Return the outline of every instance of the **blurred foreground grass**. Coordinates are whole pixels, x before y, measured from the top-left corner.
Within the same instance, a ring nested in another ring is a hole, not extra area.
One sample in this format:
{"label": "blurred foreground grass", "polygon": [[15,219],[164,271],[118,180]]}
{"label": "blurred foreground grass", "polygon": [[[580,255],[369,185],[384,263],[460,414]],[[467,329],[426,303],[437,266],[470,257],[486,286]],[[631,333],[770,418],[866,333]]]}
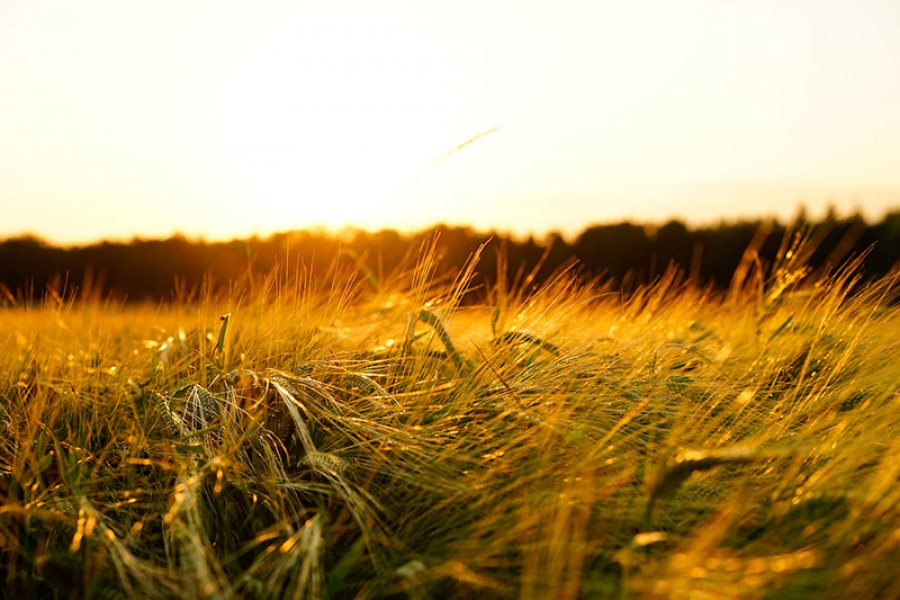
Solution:
{"label": "blurred foreground grass", "polygon": [[21,597],[252,598],[439,597],[900,598],[900,365],[900,330],[893,278],[857,286],[852,265],[827,277],[805,280],[802,245],[788,245],[764,278],[750,251],[728,294],[703,291],[672,273],[626,297],[599,283],[580,283],[567,272],[535,291],[524,276],[516,285],[474,292],[482,302],[459,303],[473,282],[474,261],[453,280],[433,276],[433,248],[424,248],[415,265],[381,282],[370,272],[336,268],[330,281],[309,281],[299,269],[235,286],[228,295],[182,304],[126,306],[49,298],[41,305],[0,308],[0,543],[4,592]]}

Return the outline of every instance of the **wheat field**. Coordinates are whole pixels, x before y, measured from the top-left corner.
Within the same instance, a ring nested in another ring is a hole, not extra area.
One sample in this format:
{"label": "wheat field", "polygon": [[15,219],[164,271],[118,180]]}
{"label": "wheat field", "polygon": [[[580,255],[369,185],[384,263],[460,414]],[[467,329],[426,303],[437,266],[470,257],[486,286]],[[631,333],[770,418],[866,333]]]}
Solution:
{"label": "wheat field", "polygon": [[382,279],[364,267],[337,261],[328,279],[312,280],[298,264],[221,288],[205,287],[191,303],[127,304],[49,294],[42,302],[0,308],[0,541],[4,595],[22,598],[885,598],[900,597],[900,368],[896,276],[860,284],[856,263],[830,273],[808,273],[803,238],[790,238],[773,266],[760,265],[750,250],[727,291],[700,288],[673,271],[625,296],[603,281],[583,281],[567,270],[536,288],[526,272],[510,283],[479,288],[477,255],[457,274],[434,273],[435,244],[424,246],[407,267]]}

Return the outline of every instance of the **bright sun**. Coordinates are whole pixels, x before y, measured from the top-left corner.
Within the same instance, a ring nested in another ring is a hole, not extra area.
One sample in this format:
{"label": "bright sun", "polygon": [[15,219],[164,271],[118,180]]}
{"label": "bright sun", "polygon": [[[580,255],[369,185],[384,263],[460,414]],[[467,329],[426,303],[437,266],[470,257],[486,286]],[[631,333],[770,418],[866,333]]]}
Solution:
{"label": "bright sun", "polygon": [[352,38],[356,45],[338,45],[324,38],[308,38],[275,45],[242,60],[220,95],[219,113],[224,176],[243,193],[253,198],[256,210],[276,215],[278,226],[312,225],[339,226],[373,224],[387,201],[411,181],[437,157],[466,137],[472,127],[440,117],[451,113],[452,96],[447,73],[441,72],[440,62],[427,55],[409,53],[400,41],[387,45],[383,36],[376,40],[362,27]]}

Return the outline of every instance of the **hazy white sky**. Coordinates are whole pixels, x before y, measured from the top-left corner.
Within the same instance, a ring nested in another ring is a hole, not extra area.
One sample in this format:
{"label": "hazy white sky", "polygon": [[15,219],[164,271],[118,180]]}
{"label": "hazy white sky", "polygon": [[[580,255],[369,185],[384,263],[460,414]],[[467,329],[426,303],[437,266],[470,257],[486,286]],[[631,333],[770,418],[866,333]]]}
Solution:
{"label": "hazy white sky", "polygon": [[[0,0],[0,237],[28,231],[58,242],[168,235],[176,231],[212,239],[314,225],[416,228],[440,221],[518,232],[578,231],[589,223],[627,218],[656,222],[674,216],[701,222],[729,216],[792,215],[803,199],[814,215],[831,200],[844,212],[858,207],[874,219],[900,204],[900,6],[896,0],[529,1],[229,2],[57,2]],[[499,130],[438,161],[466,140],[497,125]]]}

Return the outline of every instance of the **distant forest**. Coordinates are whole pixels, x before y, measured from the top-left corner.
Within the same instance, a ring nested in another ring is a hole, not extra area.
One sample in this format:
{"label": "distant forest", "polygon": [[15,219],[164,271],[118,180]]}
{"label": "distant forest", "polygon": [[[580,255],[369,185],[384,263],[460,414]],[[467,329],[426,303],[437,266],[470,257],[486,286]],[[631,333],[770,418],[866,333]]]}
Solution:
{"label": "distant forest", "polygon": [[[336,265],[345,264],[381,279],[403,267],[414,267],[419,248],[437,233],[437,275],[457,271],[482,244],[486,244],[477,267],[478,281],[490,285],[501,275],[513,283],[532,273],[528,285],[537,285],[566,267],[584,279],[599,278],[627,291],[654,280],[673,268],[695,283],[725,289],[748,248],[753,248],[762,268],[770,268],[787,238],[800,233],[810,238],[808,264],[814,271],[825,272],[845,263],[851,257],[861,258],[860,274],[867,279],[885,276],[900,262],[900,211],[887,214],[879,223],[869,223],[859,215],[839,219],[833,213],[813,223],[801,215],[789,225],[771,221],[724,222],[711,226],[692,228],[677,220],[657,226],[627,222],[590,226],[570,242],[555,233],[542,238],[516,239],[466,228],[441,226],[414,234],[402,234],[389,229],[377,232],[353,231],[334,236],[320,231],[300,231],[226,242],[191,241],[179,235],[165,240],[136,240],[126,243],[105,242],[74,248],[55,247],[29,235],[0,242],[0,304],[19,304],[40,301],[47,292],[66,297],[116,298],[131,301],[192,300],[203,286],[220,290],[242,281],[258,281],[278,268],[313,278],[333,273]],[[498,274],[498,264],[505,265],[504,273]]]}

